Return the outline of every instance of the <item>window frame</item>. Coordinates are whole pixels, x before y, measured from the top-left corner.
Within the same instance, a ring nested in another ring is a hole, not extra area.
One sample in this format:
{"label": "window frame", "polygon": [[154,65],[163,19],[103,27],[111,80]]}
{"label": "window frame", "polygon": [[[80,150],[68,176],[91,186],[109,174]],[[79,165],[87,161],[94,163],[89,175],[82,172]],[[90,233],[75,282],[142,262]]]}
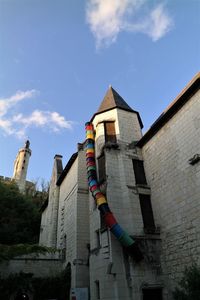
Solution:
{"label": "window frame", "polygon": [[[105,143],[106,143],[110,142],[115,144],[116,142],[117,144],[116,130],[115,125],[115,121],[105,121],[104,123],[104,127]],[[113,124],[113,125],[112,129],[110,129],[108,130],[107,126],[109,124]],[[108,134],[108,131],[114,132],[113,133],[115,134]]]}

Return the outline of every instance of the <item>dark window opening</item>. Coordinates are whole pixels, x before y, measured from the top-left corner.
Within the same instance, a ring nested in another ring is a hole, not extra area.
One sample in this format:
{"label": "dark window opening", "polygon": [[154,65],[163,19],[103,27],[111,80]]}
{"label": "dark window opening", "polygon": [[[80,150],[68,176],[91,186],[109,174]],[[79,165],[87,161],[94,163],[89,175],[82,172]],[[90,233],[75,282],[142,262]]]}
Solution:
{"label": "dark window opening", "polygon": [[143,293],[143,300],[152,300],[150,299],[157,300],[161,300],[163,299],[162,294],[162,288],[151,288],[147,289],[143,289],[142,291]]}
{"label": "dark window opening", "polygon": [[140,204],[142,215],[144,227],[144,229],[146,233],[150,233],[155,232],[155,226],[153,214],[151,202],[150,195],[140,194],[139,193]]}
{"label": "dark window opening", "polygon": [[140,160],[133,159],[132,162],[133,162],[133,166],[135,177],[136,184],[147,184],[144,168],[143,162],[144,161]]}
{"label": "dark window opening", "polygon": [[25,160],[22,162],[25,163]]}
{"label": "dark window opening", "polygon": [[24,167],[21,168],[24,169]]}
{"label": "dark window opening", "polygon": [[106,182],[106,175],[105,160],[105,156],[103,153],[98,159],[98,166],[99,182],[100,184],[104,182],[105,180]]}
{"label": "dark window opening", "polygon": [[100,240],[100,233],[98,229],[96,232],[95,230],[95,246],[94,244],[95,248],[94,246],[95,250],[97,247],[99,249],[101,245]]}
{"label": "dark window opening", "polygon": [[96,289],[96,299],[100,299],[100,285],[99,280],[97,280],[95,281]]}
{"label": "dark window opening", "polygon": [[105,138],[105,142],[117,143],[115,142],[117,142],[116,137],[115,126],[115,122],[111,122],[112,121],[108,122],[105,122],[104,124]]}
{"label": "dark window opening", "polygon": [[63,245],[61,253],[62,259],[63,260],[67,259],[66,258],[66,254],[67,240],[67,235],[65,234],[63,238]]}
{"label": "dark window opening", "polygon": [[100,229],[103,230],[107,228],[107,226],[103,217],[101,213],[100,214]]}

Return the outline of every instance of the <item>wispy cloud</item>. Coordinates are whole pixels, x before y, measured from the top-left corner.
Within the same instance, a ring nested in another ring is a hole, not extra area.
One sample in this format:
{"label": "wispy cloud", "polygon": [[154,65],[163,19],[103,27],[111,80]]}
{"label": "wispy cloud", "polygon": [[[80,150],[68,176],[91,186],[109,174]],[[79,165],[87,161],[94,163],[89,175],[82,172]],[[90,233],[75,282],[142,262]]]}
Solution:
{"label": "wispy cloud", "polygon": [[40,110],[35,110],[28,116],[21,113],[16,114],[12,112],[14,108],[19,102],[35,97],[39,92],[35,90],[29,90],[27,91],[19,91],[15,93],[15,94],[8,98],[0,98],[0,128],[4,134],[9,135],[14,135],[20,138],[26,138],[28,128],[33,127],[39,127],[51,131],[55,132],[59,132],[63,129],[71,129],[73,122],[66,120],[64,116],[61,115],[57,112],[44,111]]}
{"label": "wispy cloud", "polygon": [[17,91],[15,94],[8,98],[0,98],[0,117],[4,116],[8,111],[10,108],[14,106],[19,102],[23,100],[28,99],[34,97],[37,93],[37,91],[33,89],[23,92],[25,91]]}
{"label": "wispy cloud", "polygon": [[15,115],[12,122],[20,124],[19,123],[23,124],[25,128],[32,127],[30,126],[41,127],[46,127],[51,129],[55,132],[57,132],[61,130],[62,129],[71,129],[72,127],[72,122],[70,121],[65,120],[65,118],[58,113],[57,112],[53,112],[45,111],[35,110],[28,116],[24,116],[21,114]]}
{"label": "wispy cloud", "polygon": [[86,18],[92,32],[95,38],[97,48],[104,46],[108,46],[116,41],[119,33],[123,31],[128,31],[137,33],[143,33],[147,35],[154,41],[156,41],[164,36],[172,27],[173,23],[172,19],[166,10],[163,4],[159,4],[152,9],[147,9],[147,0],[88,0],[87,4],[86,13]]}

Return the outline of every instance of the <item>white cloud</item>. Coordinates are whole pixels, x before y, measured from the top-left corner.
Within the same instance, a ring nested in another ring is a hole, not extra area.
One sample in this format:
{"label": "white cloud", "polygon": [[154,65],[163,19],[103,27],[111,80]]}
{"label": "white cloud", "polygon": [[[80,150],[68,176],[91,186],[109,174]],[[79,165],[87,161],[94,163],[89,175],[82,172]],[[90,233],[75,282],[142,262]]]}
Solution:
{"label": "white cloud", "polygon": [[172,20],[166,12],[165,13],[164,6],[161,4],[160,3],[151,13],[150,18],[149,31],[147,28],[147,32],[154,42],[161,38],[171,29],[173,24]]}
{"label": "white cloud", "polygon": [[31,98],[37,94],[37,91],[33,89],[32,90],[22,91],[17,91],[15,94],[8,98],[0,98],[0,117],[4,116],[11,107],[15,105],[19,102],[25,99]]}
{"label": "white cloud", "polygon": [[13,112],[14,107],[21,101],[34,97],[38,92],[35,90],[29,90],[27,91],[19,91],[15,93],[15,94],[8,98],[0,98],[0,128],[5,135],[14,135],[20,138],[25,138],[27,134],[27,129],[31,127],[39,127],[51,131],[55,132],[59,132],[63,129],[71,129],[73,122],[67,120],[61,115],[57,112],[44,111],[40,110],[34,110],[31,114],[27,116],[20,113],[16,115]]}
{"label": "white cloud", "polygon": [[148,13],[144,13],[143,8],[148,9],[145,5],[146,0],[88,0],[86,12],[86,18],[92,32],[95,38],[97,48],[103,46],[108,46],[116,41],[118,34],[122,31],[127,31],[144,33],[151,37],[154,42],[164,36],[171,28],[173,23],[171,18],[167,13],[163,5],[159,4],[152,10],[148,10]]}
{"label": "white cloud", "polygon": [[4,120],[0,118],[0,129],[1,129],[3,130],[5,134],[10,135],[14,133],[14,129],[12,127],[12,122],[9,120]]}
{"label": "white cloud", "polygon": [[20,123],[24,125],[27,128],[32,126],[49,128],[50,129],[56,132],[60,131],[60,129],[71,129],[72,127],[72,122],[67,120],[57,112],[42,111],[36,110],[35,110],[28,116],[24,116],[21,114],[14,116],[13,121],[15,123]]}

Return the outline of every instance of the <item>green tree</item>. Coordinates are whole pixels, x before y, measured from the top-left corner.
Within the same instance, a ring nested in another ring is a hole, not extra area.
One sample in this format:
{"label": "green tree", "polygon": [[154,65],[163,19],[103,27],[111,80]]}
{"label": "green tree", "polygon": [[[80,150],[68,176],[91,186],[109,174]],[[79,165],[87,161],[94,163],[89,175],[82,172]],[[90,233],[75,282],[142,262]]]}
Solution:
{"label": "green tree", "polygon": [[32,273],[25,273],[21,272],[17,274],[11,274],[6,278],[0,278],[0,299],[7,300],[20,289],[26,292],[31,292],[33,295],[33,300],[37,300],[52,299],[52,298],[60,300],[68,300],[70,291],[71,279],[71,267],[68,265],[65,270],[58,274],[52,277],[43,277],[45,278],[38,277],[34,277]]}
{"label": "green tree", "polygon": [[20,193],[18,188],[13,182],[5,183],[0,181],[0,235],[0,243],[2,244],[11,245],[15,244],[28,243],[32,244],[38,242],[39,233],[40,227],[40,221],[41,215],[37,206],[31,198],[31,196],[25,196]]}
{"label": "green tree", "polygon": [[200,267],[194,265],[190,267],[185,269],[185,271],[183,277],[179,283],[179,285],[175,290],[173,293],[174,300],[200,300]]}

